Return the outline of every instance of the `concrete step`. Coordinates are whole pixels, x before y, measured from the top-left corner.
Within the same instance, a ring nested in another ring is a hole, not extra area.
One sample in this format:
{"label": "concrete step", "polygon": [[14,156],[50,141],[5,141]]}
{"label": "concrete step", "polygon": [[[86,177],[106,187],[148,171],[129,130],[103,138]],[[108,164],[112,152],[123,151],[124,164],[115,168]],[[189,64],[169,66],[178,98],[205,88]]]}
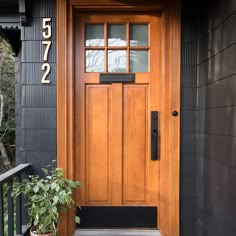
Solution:
{"label": "concrete step", "polygon": [[139,229],[77,229],[75,233],[75,236],[95,236],[93,235],[100,236],[161,236],[159,231],[157,230]]}

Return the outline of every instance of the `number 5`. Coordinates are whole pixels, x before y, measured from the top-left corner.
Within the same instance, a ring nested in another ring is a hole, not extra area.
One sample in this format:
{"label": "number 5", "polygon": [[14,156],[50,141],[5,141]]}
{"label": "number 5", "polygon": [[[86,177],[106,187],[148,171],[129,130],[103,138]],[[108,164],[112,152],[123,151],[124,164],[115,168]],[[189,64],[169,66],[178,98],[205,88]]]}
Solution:
{"label": "number 5", "polygon": [[42,32],[44,38],[47,39],[51,38],[51,34],[52,36],[50,21],[51,23],[51,18],[43,18],[43,25],[42,27],[44,31],[43,30],[43,34]]}

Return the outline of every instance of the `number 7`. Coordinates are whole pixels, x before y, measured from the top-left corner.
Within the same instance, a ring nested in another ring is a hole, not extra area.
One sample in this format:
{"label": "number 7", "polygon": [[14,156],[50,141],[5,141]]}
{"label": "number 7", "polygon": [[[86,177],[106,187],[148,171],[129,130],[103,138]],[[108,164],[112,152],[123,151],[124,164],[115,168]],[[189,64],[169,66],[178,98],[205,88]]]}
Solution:
{"label": "number 7", "polygon": [[46,61],[48,60],[48,55],[50,47],[52,42],[50,41],[42,41],[42,45],[46,45],[46,48],[45,48],[43,60]]}

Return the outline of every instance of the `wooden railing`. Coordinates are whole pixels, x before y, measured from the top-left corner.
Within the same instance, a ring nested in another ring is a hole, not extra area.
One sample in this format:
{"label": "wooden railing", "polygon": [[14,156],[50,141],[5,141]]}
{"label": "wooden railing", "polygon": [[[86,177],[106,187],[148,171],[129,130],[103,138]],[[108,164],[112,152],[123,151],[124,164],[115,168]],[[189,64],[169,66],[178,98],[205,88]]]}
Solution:
{"label": "wooden railing", "polygon": [[[4,235],[4,227],[8,228],[6,233],[5,231],[5,235],[11,236],[18,235],[26,235],[26,230],[22,229],[24,228],[22,224],[22,210],[24,206],[23,207],[22,200],[22,196],[20,195],[17,197],[15,202],[11,195],[14,181],[21,182],[22,180],[23,175],[28,175],[28,173],[30,169],[31,164],[21,164],[16,167],[0,175],[0,235]],[[7,184],[7,195],[4,200],[4,189],[3,189],[5,184]],[[4,208],[4,204],[8,204],[7,205],[7,212]],[[5,218],[7,214],[7,221],[6,223],[6,219],[4,222],[4,216]],[[7,203],[4,203],[4,201],[7,201]],[[7,225],[3,225],[6,224],[7,223]]]}

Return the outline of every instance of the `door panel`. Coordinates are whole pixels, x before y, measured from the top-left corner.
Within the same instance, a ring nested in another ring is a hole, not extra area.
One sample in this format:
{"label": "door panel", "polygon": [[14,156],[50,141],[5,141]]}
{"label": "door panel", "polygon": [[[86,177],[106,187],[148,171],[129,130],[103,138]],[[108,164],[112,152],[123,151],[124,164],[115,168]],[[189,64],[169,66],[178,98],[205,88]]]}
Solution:
{"label": "door panel", "polygon": [[111,156],[112,156],[110,165],[112,178],[112,206],[121,206],[122,204],[122,174],[121,176],[122,170],[122,143],[123,141],[122,136],[123,130],[122,132],[123,121],[122,123],[123,106],[123,102],[122,97],[123,89],[121,84],[112,84],[111,105],[111,125],[110,123],[111,131],[111,145],[110,152]]}
{"label": "door panel", "polygon": [[110,144],[110,90],[111,90],[110,86],[105,86],[95,85],[97,86],[88,85],[86,88],[86,158],[85,156],[86,163],[86,203],[89,204],[93,203],[94,204],[100,203],[107,204],[111,204],[111,188],[110,161],[110,152],[109,154]]}
{"label": "door panel", "polygon": [[147,130],[148,122],[147,117],[148,107],[147,100],[148,102],[147,86],[143,85],[130,85],[128,86],[124,86],[124,98],[123,107],[124,111],[123,126],[123,182],[123,203],[128,204],[147,203],[147,156],[148,152],[147,141]]}

